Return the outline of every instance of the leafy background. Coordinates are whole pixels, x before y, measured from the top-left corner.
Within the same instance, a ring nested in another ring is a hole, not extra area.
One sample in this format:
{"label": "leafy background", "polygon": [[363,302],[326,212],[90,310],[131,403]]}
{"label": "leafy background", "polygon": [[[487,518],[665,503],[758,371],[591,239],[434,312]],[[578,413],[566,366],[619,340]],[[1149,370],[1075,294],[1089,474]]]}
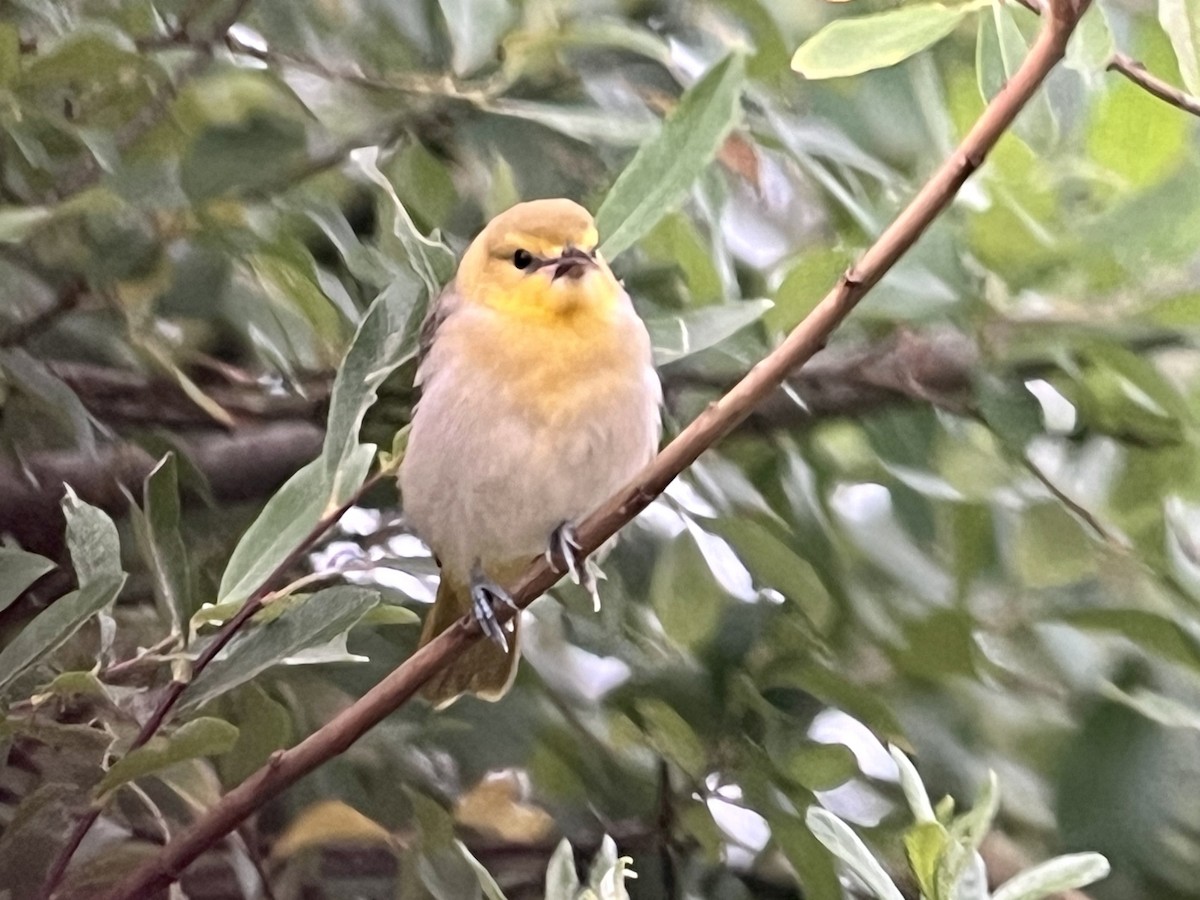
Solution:
{"label": "leafy background", "polygon": [[[411,652],[435,568],[407,529],[390,479],[376,484],[311,555],[287,558],[322,512],[349,499],[411,411],[414,326],[467,240],[492,215],[521,198],[566,194],[597,210],[609,253],[654,334],[673,432],[774,346],[902,206],[1018,64],[1038,19],[1021,6],[891,7],[873,2],[381,0],[15,0],[0,5],[0,644],[0,748],[0,895],[34,897],[76,814],[98,801],[104,808],[67,878],[68,895],[92,896],[269,758],[327,721]],[[1058,852],[1100,850],[1113,866],[1094,898],[1196,898],[1200,853],[1200,580],[1198,432],[1200,285],[1197,121],[1104,68],[1114,47],[1196,94],[1200,17],[1196,0],[1111,1],[1088,11],[1066,61],[955,202],[802,374],[651,506],[607,560],[601,612],[571,585],[532,606],[527,657],[512,695],[496,706],[465,699],[441,714],[414,703],[265,808],[183,878],[186,897],[574,897],[566,836],[605,897],[632,856],[632,897],[842,897],[833,858],[806,825],[805,809],[822,805],[857,827],[909,897],[925,884],[906,868],[903,838],[913,820],[882,738],[909,750],[931,795],[970,804],[995,771],[1002,804],[981,852],[994,881]],[[190,688],[161,737],[120,760],[171,677],[182,677],[221,621],[281,562],[302,584],[270,605]],[[828,22],[898,9],[908,16],[823,30]]]}

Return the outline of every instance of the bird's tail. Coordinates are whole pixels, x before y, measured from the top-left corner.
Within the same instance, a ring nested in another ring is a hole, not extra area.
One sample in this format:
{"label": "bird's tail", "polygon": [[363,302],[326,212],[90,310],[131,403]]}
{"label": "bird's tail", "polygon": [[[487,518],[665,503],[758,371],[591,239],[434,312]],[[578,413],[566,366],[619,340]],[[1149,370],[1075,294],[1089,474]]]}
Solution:
{"label": "bird's tail", "polygon": [[[447,706],[464,693],[474,694],[484,700],[497,701],[506,694],[514,679],[519,659],[519,615],[511,620],[511,630],[506,628],[508,651],[504,650],[486,637],[472,644],[446,667],[431,678],[421,690],[422,696],[438,708]],[[471,610],[470,589],[453,583],[443,575],[435,601],[425,620],[419,643],[422,647]]]}

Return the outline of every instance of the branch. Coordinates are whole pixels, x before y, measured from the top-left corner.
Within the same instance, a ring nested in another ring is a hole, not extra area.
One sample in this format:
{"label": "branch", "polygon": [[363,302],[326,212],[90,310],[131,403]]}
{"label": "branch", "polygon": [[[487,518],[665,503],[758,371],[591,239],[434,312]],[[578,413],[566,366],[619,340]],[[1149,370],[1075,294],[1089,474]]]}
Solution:
{"label": "branch", "polygon": [[[850,311],[901,257],[954,198],[1064,54],[1068,40],[1089,0],[1055,0],[1037,39],[1023,63],[986,109],[959,147],[859,261],[782,344],[679,434],[633,482],[581,523],[577,532],[582,552],[591,553],[642,510],[709,447],[732,430],[795,369],[815,354]],[[352,705],[293,748],[275,753],[267,764],[236,787],[106,895],[108,900],[129,900],[168,887],[195,858],[227,834],[267,800],[325,762],[346,750],[363,734],[411,698],[423,684],[481,636],[473,619],[467,616],[411,656]],[[542,557],[534,561],[511,591],[517,607],[525,607],[559,580],[564,570]],[[502,607],[497,615],[506,620],[515,612]]]}
{"label": "branch", "polygon": [[1167,103],[1193,115],[1200,117],[1200,98],[1185,92],[1148,72],[1142,63],[1123,53],[1118,52],[1113,55],[1107,66],[1107,70],[1119,72],[1131,81],[1151,94]]}
{"label": "branch", "polygon": [[[48,369],[74,391],[89,413],[108,424],[128,424],[179,427],[211,427],[212,418],[195,405],[175,381],[146,376],[130,370],[86,363],[52,361],[45,363]],[[314,374],[300,377],[290,392],[282,393],[275,384],[265,384],[258,380],[232,382],[228,379],[201,382],[204,393],[239,421],[265,421],[298,420],[317,424],[332,388],[332,374]]]}
{"label": "branch", "polygon": [[[117,443],[98,448],[95,452],[59,451],[34,454],[17,464],[0,464],[0,533],[18,535],[23,546],[53,558],[60,556],[64,523],[59,505],[65,483],[70,484],[84,500],[115,514],[124,512],[127,506],[124,489],[138,497],[143,480],[157,462],[149,453],[135,444]],[[259,497],[279,486],[298,469],[319,454],[323,435],[318,425],[301,422],[278,422],[182,438],[181,451],[205,475],[216,498],[235,500]]]}
{"label": "branch", "polygon": [[29,318],[15,324],[0,336],[0,348],[18,346],[53,324],[58,318],[74,309],[80,302],[86,292],[86,286],[84,282],[75,279],[63,287],[50,305]]}

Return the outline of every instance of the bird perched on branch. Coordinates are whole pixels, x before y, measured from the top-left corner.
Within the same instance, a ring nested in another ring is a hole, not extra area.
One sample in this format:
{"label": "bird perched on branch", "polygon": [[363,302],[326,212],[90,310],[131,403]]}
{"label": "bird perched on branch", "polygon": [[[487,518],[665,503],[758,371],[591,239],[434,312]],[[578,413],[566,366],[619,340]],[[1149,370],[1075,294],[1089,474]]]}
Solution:
{"label": "bird perched on branch", "polygon": [[425,686],[425,697],[442,706],[464,693],[498,700],[512,683],[519,655],[519,616],[504,628],[495,617],[495,605],[513,602],[504,589],[537,555],[554,552],[595,596],[589,561],[578,556],[573,524],[626,484],[653,457],[660,437],[660,383],[653,368],[649,337],[629,298],[597,250],[598,236],[592,217],[581,206],[564,198],[520,203],[493,219],[468,247],[455,278],[430,311],[423,328],[417,382],[421,391],[399,477],[406,516],[440,562],[441,584],[421,636],[422,646],[469,612],[489,639],[475,643]]}

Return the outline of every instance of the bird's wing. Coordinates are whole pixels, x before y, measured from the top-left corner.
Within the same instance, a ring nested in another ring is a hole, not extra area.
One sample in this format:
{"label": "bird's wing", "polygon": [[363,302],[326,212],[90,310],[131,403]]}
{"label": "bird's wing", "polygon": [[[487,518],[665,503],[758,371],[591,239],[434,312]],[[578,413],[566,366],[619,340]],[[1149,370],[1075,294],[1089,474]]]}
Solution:
{"label": "bird's wing", "polygon": [[436,338],[437,332],[442,323],[461,305],[461,297],[455,289],[455,285],[452,281],[431,304],[419,330],[417,357],[418,368],[417,383],[421,381],[420,370]]}

